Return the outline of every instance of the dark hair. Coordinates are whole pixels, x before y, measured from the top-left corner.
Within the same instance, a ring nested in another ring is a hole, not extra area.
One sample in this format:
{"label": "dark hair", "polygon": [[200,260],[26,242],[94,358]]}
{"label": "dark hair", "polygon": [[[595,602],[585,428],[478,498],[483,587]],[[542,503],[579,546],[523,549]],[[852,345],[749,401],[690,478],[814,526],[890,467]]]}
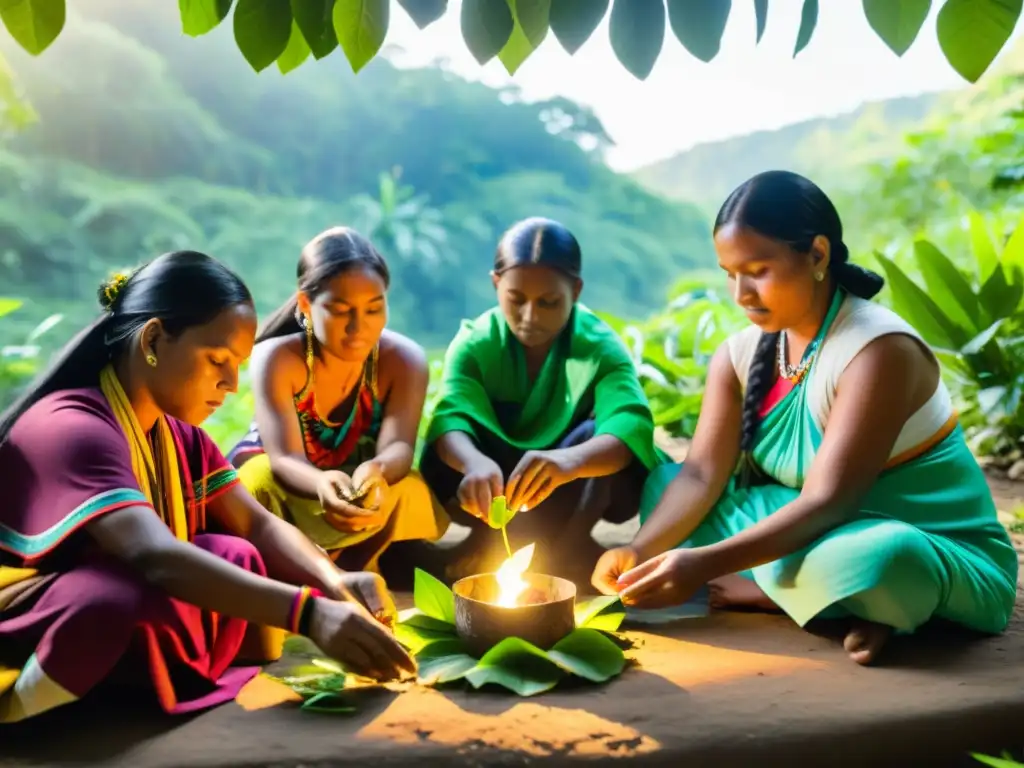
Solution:
{"label": "dark hair", "polygon": [[302,330],[297,314],[298,294],[304,292],[311,300],[324,291],[330,281],[346,271],[360,267],[366,267],[377,273],[383,281],[386,289],[390,284],[390,272],[385,260],[368,239],[349,227],[334,227],[321,233],[311,240],[301,251],[297,267],[298,290],[279,308],[270,315],[258,332],[256,343],[298,332]]}
{"label": "dark hair", "polygon": [[516,223],[503,234],[495,251],[494,270],[497,275],[513,267],[535,265],[546,266],[557,270],[574,279],[580,279],[582,266],[581,250],[578,241],[564,225],[554,220],[538,217],[531,217]]}
{"label": "dark hair", "polygon": [[54,361],[0,417],[0,443],[4,442],[17,419],[37,401],[56,391],[97,385],[102,367],[124,352],[146,323],[158,318],[169,335],[177,335],[189,328],[210,323],[225,309],[242,304],[253,304],[252,296],[243,281],[227,267],[205,254],[193,251],[178,251],[162,255],[130,274],[120,274],[105,282],[97,291],[104,313],[73,338],[58,354]]}
{"label": "dark hair", "polygon": [[[735,224],[786,244],[799,253],[808,253],[816,236],[824,236],[830,243],[829,271],[836,287],[860,298],[870,299],[882,289],[884,281],[880,275],[849,262],[849,250],[844,242],[841,219],[833,203],[821,189],[808,179],[795,173],[777,170],[764,172],[749,179],[732,192],[721,207],[714,224],[714,233],[727,224]],[[749,486],[752,473],[756,471],[751,455],[755,434],[760,422],[760,407],[774,380],[773,371],[779,333],[762,333],[750,364],[743,407],[741,439],[741,486]]]}

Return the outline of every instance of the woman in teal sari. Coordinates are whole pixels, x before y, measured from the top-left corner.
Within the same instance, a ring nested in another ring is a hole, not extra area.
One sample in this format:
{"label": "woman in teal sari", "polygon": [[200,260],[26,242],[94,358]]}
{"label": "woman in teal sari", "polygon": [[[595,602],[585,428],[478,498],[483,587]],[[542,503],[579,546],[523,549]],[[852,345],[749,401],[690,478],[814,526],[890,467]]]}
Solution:
{"label": "woman in teal sari", "polygon": [[558,222],[533,217],[516,224],[500,239],[492,275],[499,306],[464,324],[447,351],[439,401],[434,410],[420,467],[422,474],[455,521],[473,528],[473,534],[454,555],[449,577],[493,569],[503,557],[500,540],[485,524],[493,498],[504,495],[509,507],[520,512],[507,527],[513,546],[537,544],[533,569],[586,579],[602,550],[589,534],[600,518],[620,523],[636,515],[645,476],[662,459],[653,441],[653,417],[624,344],[606,324],[577,301],[582,290],[580,246],[572,234]]}
{"label": "woman in teal sari", "polygon": [[713,605],[779,608],[802,626],[815,617],[849,620],[844,646],[854,662],[871,664],[891,633],[911,633],[934,617],[985,633],[999,633],[1007,626],[1015,601],[1018,561],[981,471],[967,446],[935,358],[915,330],[889,310],[870,300],[884,285],[880,276],[849,263],[839,216],[824,192],[795,173],[772,171],[754,177],[731,193],[715,222],[715,247],[736,299],[753,323],[717,350],[710,367],[700,419],[686,461],[651,473],[641,506],[642,528],[631,545],[607,552],[594,571],[594,586],[641,608],[680,604],[702,585],[709,584]]}

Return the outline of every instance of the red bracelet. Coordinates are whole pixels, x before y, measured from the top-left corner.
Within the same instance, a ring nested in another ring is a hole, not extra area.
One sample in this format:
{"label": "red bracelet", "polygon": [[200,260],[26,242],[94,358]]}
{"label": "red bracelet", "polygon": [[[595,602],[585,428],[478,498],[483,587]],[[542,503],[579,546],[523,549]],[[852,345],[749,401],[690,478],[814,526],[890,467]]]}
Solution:
{"label": "red bracelet", "polygon": [[302,622],[302,618],[307,608],[311,598],[323,597],[323,593],[320,590],[306,586],[302,586],[296,594],[292,602],[287,621],[287,629],[293,634],[300,634],[300,629]]}

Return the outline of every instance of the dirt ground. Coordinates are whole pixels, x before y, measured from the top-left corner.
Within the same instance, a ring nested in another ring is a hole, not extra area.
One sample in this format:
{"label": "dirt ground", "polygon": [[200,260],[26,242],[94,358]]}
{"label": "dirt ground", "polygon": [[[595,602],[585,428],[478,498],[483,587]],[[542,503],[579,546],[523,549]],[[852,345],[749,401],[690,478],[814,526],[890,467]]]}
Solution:
{"label": "dirt ground", "polygon": [[[888,766],[980,766],[966,755],[973,749],[993,755],[1006,748],[1024,747],[1024,597],[1020,597],[1010,630],[996,638],[980,638],[951,628],[931,628],[912,638],[893,640],[880,667],[864,668],[851,663],[826,627],[816,635],[800,630],[785,617],[723,612],[659,627],[629,627],[631,668],[605,686],[580,685],[524,700],[501,692],[443,691],[407,685],[357,690],[355,715],[320,715],[298,711],[292,692],[262,677],[253,682],[236,702],[192,718],[170,722],[151,709],[110,698],[57,712],[24,726],[4,727],[0,739],[0,765],[121,765],[133,768],[170,768],[174,766],[325,766],[358,763],[379,766],[479,766],[637,763],[644,766],[726,767],[771,765]],[[1024,483],[993,483],[1002,510],[1016,509],[1024,497]],[[630,540],[636,524],[597,530],[606,546]]]}

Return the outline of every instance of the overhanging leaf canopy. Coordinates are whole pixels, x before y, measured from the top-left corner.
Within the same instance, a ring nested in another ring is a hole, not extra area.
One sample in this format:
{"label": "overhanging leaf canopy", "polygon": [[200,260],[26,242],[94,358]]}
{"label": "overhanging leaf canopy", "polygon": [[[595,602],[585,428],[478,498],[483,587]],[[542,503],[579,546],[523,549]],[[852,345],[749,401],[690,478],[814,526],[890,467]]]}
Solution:
{"label": "overhanging leaf canopy", "polygon": [[[462,0],[460,18],[461,31],[468,49],[481,65],[497,57],[512,75],[546,38],[549,30],[568,53],[574,54],[608,16],[611,46],[620,63],[640,80],[650,75],[670,33],[697,59],[708,63],[718,54],[722,35],[732,12],[754,14],[757,32],[752,44],[759,44],[771,16],[770,0],[482,0]],[[449,13],[449,0],[179,0],[182,32],[192,37],[207,34],[231,15],[235,42],[254,70],[261,71],[275,62],[283,74],[340,49],[356,73],[377,55],[387,35],[394,4],[400,7],[421,30]],[[940,6],[935,29],[947,62],[967,81],[977,82],[1011,36],[1021,12],[1023,0],[862,0],[863,11],[873,30],[898,57],[911,48],[933,6]],[[39,55],[53,43],[65,25],[66,0],[0,0],[0,20],[18,43],[31,54]],[[794,57],[811,45],[820,13],[828,13],[830,4],[804,0],[795,36]]]}

